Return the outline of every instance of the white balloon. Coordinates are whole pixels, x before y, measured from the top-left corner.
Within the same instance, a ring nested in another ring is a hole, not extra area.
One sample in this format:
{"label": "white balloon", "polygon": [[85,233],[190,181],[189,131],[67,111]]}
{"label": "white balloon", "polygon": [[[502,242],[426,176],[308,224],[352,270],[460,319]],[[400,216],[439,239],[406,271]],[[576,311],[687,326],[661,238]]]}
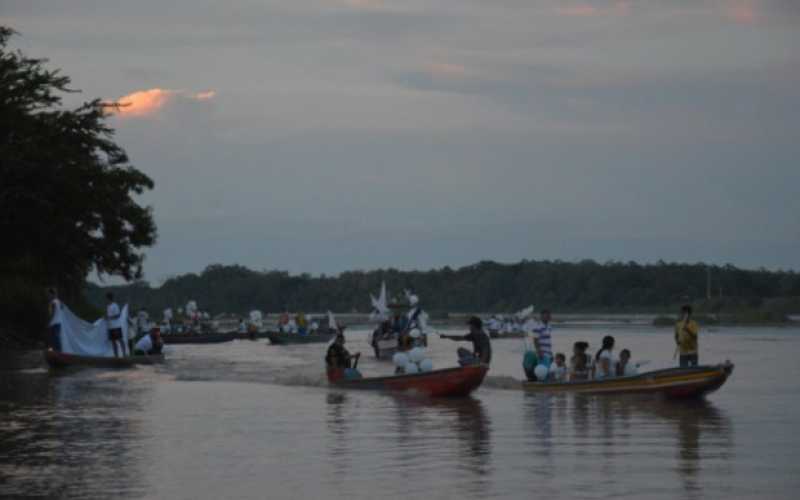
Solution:
{"label": "white balloon", "polygon": [[409,360],[407,355],[402,352],[398,352],[394,354],[393,359],[393,363],[398,367],[404,367],[408,364]]}
{"label": "white balloon", "polygon": [[429,372],[433,370],[433,363],[431,359],[427,358],[420,362],[419,367],[421,372]]}
{"label": "white balloon", "polygon": [[412,374],[417,373],[419,372],[419,368],[416,363],[412,362],[409,361],[405,366],[405,373],[408,374]]}
{"label": "white balloon", "polygon": [[417,363],[421,362],[425,357],[425,350],[419,347],[415,347],[409,351],[409,359],[414,362]]}
{"label": "white balloon", "polygon": [[541,364],[535,367],[534,373],[538,381],[545,381],[549,371],[547,366]]}

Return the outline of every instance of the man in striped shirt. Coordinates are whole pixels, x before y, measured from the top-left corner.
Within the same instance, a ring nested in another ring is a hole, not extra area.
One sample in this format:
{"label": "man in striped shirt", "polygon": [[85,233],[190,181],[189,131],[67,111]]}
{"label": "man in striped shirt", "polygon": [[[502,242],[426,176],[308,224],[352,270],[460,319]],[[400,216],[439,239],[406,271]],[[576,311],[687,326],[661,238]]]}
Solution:
{"label": "man in striped shirt", "polygon": [[553,358],[552,347],[552,329],[550,325],[551,317],[551,312],[547,309],[541,310],[539,325],[532,331],[538,335],[534,340],[534,344],[536,348],[537,356],[540,360],[544,360],[546,361],[542,364],[549,365]]}

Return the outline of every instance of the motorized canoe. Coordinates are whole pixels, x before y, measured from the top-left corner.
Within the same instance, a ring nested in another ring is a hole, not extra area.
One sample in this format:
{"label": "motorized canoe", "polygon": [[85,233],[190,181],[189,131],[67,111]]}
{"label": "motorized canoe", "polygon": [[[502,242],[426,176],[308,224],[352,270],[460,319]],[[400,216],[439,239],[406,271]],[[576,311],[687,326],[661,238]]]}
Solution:
{"label": "motorized canoe", "polygon": [[238,332],[228,332],[226,333],[213,333],[181,334],[162,334],[162,338],[165,344],[207,344],[227,342],[238,338]]}
{"label": "motorized canoe", "polygon": [[432,397],[453,397],[466,396],[479,387],[483,381],[489,369],[488,365],[476,364],[421,373],[356,379],[344,379],[342,371],[333,370],[328,372],[329,383],[333,386],[350,389],[411,392]]}
{"label": "motorized canoe", "polygon": [[633,376],[598,380],[567,382],[523,382],[523,388],[528,391],[539,392],[565,392],[589,394],[648,394],[661,395],[671,398],[696,398],[712,392],[720,388],[731,374],[735,366],[727,360],[724,364],[708,365],[689,368],[671,368],[648,372]]}
{"label": "motorized canoe", "polygon": [[278,345],[300,344],[319,343],[323,343],[328,342],[334,338],[336,334],[335,330],[327,333],[311,333],[303,335],[296,333],[289,333],[273,331],[271,332],[266,332],[266,336],[270,341],[271,344]]}
{"label": "motorized canoe", "polygon": [[139,365],[149,365],[164,362],[164,354],[156,355],[140,355],[120,357],[83,356],[59,352],[51,350],[45,350],[44,357],[48,365],[54,368],[63,368],[75,366],[100,367],[103,368],[129,368]]}

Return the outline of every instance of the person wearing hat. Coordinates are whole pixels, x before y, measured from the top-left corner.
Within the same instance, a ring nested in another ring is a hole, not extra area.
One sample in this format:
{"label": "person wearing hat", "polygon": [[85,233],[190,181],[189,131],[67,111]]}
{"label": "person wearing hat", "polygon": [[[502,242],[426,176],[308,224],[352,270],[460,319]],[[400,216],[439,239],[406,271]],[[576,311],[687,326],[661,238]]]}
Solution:
{"label": "person wearing hat", "polygon": [[471,341],[473,344],[473,352],[463,348],[458,348],[459,364],[464,365],[477,363],[490,364],[492,355],[490,339],[483,329],[483,325],[480,318],[474,316],[469,319],[468,324],[470,328],[470,332],[464,336],[452,335],[439,335],[443,339],[449,339],[455,341]]}

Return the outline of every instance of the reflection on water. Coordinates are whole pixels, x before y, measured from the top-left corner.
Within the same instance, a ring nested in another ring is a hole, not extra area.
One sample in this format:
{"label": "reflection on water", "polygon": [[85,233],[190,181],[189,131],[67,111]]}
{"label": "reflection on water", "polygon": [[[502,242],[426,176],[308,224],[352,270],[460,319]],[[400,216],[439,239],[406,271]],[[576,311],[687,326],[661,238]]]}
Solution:
{"label": "reflection on water", "polygon": [[0,480],[0,493],[12,497],[30,496],[92,498],[107,498],[109,485],[113,487],[116,497],[132,497],[141,495],[144,485],[135,480],[137,463],[133,449],[143,434],[135,420],[122,417],[132,409],[140,407],[143,387],[135,388],[119,384],[117,380],[97,376],[88,372],[76,377],[53,377],[43,372],[22,377],[6,374],[0,395],[0,413],[2,417],[0,428]]}
{"label": "reflection on water", "polygon": [[[168,365],[117,372],[86,370],[55,376],[42,369],[0,373],[0,498],[167,498],[171,499],[264,498],[501,498],[745,498],[749,497],[790,498],[799,485],[795,468],[800,447],[795,428],[800,412],[795,381],[800,375],[790,335],[772,331],[770,337],[786,336],[783,342],[760,342],[759,359],[736,355],[737,369],[729,384],[707,401],[685,403],[651,398],[535,394],[489,386],[462,400],[439,400],[327,388],[318,345],[279,350],[257,343],[176,348]],[[649,358],[671,350],[671,336],[616,334],[620,343]],[[520,375],[518,344],[496,342],[492,372],[497,379]],[[752,336],[717,334],[704,338],[712,359],[750,350]],[[437,367],[452,361],[452,343],[434,343],[431,348]],[[365,370],[375,374],[391,370],[391,365],[365,360]]]}

